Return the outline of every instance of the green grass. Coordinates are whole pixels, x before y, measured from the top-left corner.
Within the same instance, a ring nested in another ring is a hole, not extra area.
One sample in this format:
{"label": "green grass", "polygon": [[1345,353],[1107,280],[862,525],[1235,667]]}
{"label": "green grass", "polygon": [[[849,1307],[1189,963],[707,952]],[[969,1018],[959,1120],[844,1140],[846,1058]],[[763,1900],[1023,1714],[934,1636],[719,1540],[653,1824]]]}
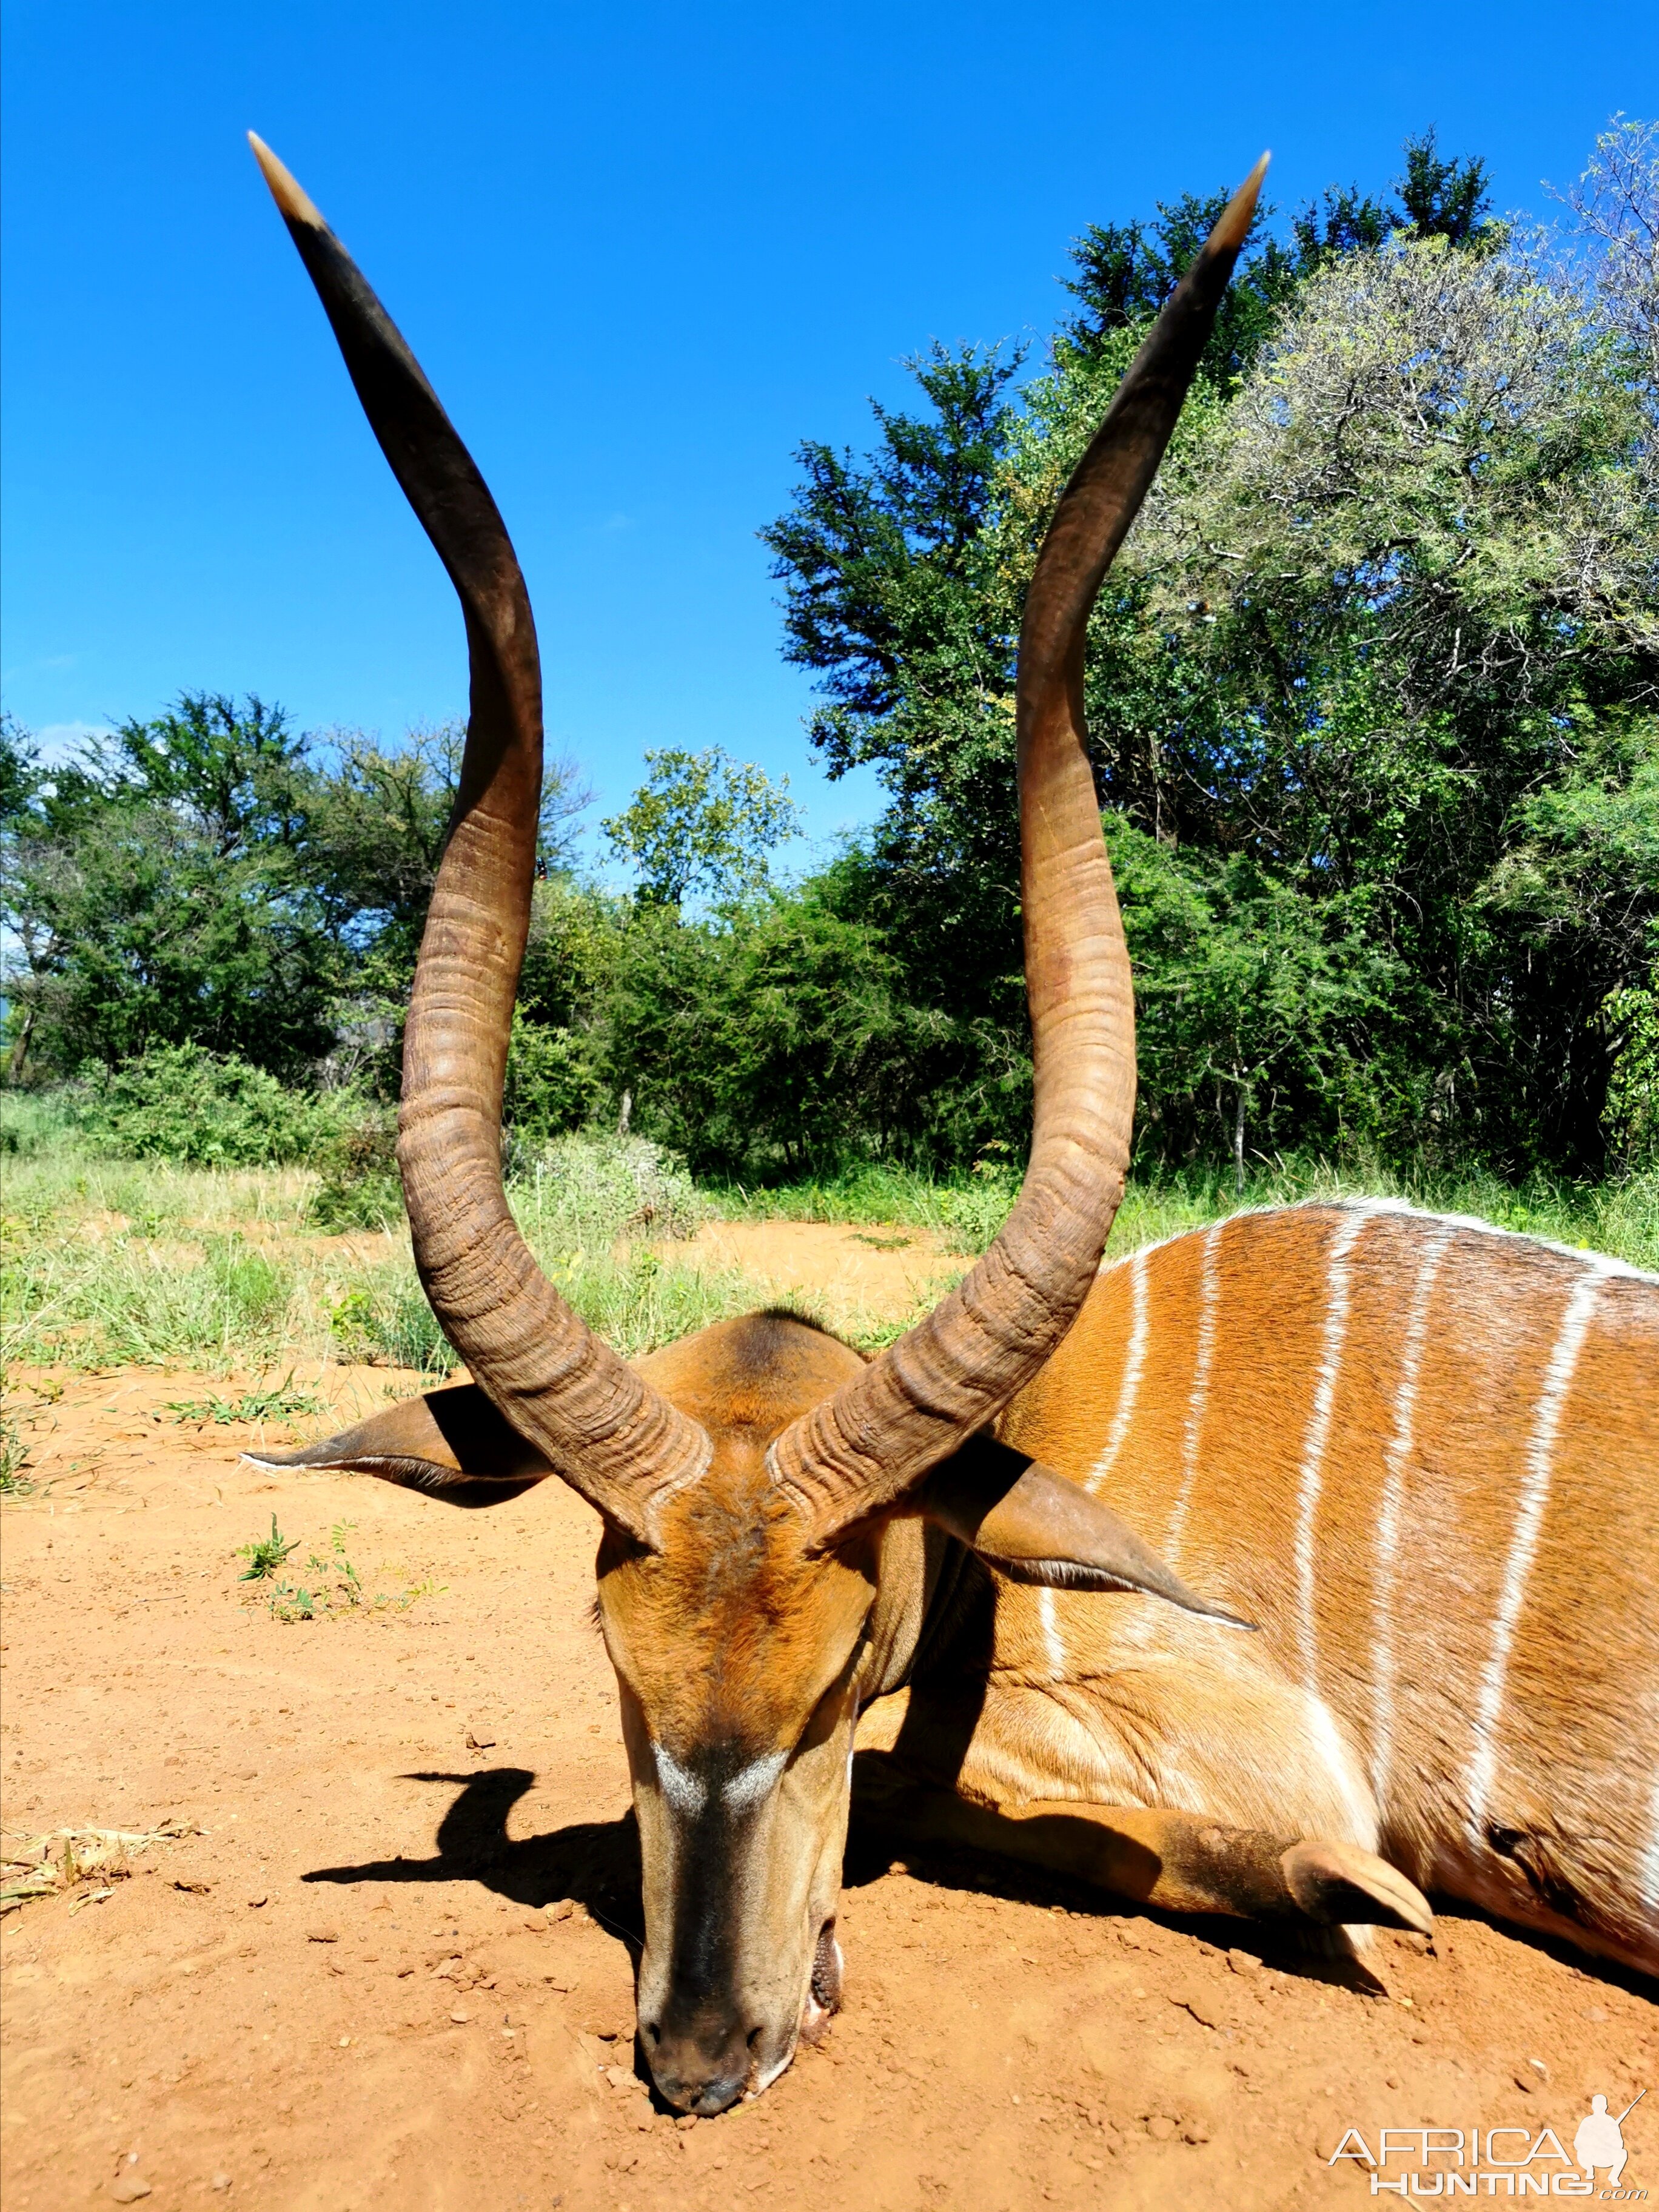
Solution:
{"label": "green grass", "polygon": [[[74,1131],[49,1129],[41,1146],[21,1145],[7,1158],[0,1261],[0,1355],[18,1364],[85,1368],[180,1364],[209,1373],[332,1358],[386,1363],[441,1376],[457,1363],[419,1288],[403,1229],[342,1241],[316,1233],[317,1174],[303,1169],[229,1170],[97,1158]],[[691,1233],[705,1208],[687,1180],[648,1144],[612,1138],[554,1146],[511,1190],[524,1231],[546,1270],[584,1318],[627,1358],[767,1301],[766,1288],[735,1272],[707,1271],[658,1259],[641,1245]],[[180,1418],[256,1419],[300,1409],[270,1403],[263,1414],[246,1413],[247,1399],[192,1401]]]}
{"label": "green grass", "polygon": [[266,1602],[274,1619],[287,1624],[407,1609],[422,1597],[441,1594],[439,1587],[428,1580],[396,1591],[372,1587],[386,1571],[384,1565],[367,1581],[349,1556],[347,1540],[355,1533],[357,1523],[343,1521],[331,1526],[327,1552],[311,1551],[306,1562],[304,1583],[277,1582],[276,1575],[300,1546],[300,1540],[284,1540],[273,1514],[269,1535],[238,1548],[234,1555],[251,1562],[239,1579],[244,1583],[270,1583],[269,1589],[251,1594]]}
{"label": "green grass", "polygon": [[911,1170],[875,1164],[852,1168],[831,1181],[814,1180],[755,1189],[738,1185],[719,1186],[708,1194],[722,1218],[736,1220],[794,1220],[827,1223],[899,1224],[938,1231],[947,1250],[976,1255],[990,1243],[1017,1194],[1018,1177],[1000,1168],[947,1181],[933,1181]]}
{"label": "green grass", "polygon": [[[1113,1229],[1108,1253],[1117,1257],[1249,1207],[1288,1204],[1308,1199],[1368,1195],[1401,1198],[1426,1210],[1474,1215],[1504,1228],[1579,1248],[1602,1251],[1642,1267],[1659,1271],[1659,1170],[1616,1183],[1583,1185],[1535,1176],[1517,1188],[1486,1174],[1399,1176],[1368,1162],[1345,1168],[1322,1162],[1291,1161],[1250,1177],[1241,1196],[1229,1171],[1185,1170],[1130,1183]],[[723,1218],[887,1224],[937,1231],[949,1250],[978,1254],[990,1242],[1013,1201],[1018,1185],[999,1170],[978,1178],[937,1183],[907,1170],[869,1166],[828,1182],[809,1182],[758,1190],[725,1185],[710,1194]]]}
{"label": "green grass", "polygon": [[304,1414],[319,1414],[327,1410],[323,1401],[313,1392],[294,1389],[292,1369],[282,1383],[248,1392],[233,1400],[211,1394],[202,1399],[167,1401],[166,1408],[179,1424],[251,1425]]}
{"label": "green grass", "polygon": [[[346,1238],[317,1233],[317,1174],[303,1169],[227,1170],[97,1158],[81,1137],[15,1098],[5,1103],[15,1141],[4,1157],[3,1253],[0,1253],[0,1357],[32,1366],[189,1365],[205,1374],[287,1370],[285,1382],[251,1393],[179,1402],[178,1417],[215,1421],[278,1418],[305,1411],[290,1383],[300,1362],[362,1359],[443,1375],[456,1363],[417,1284],[403,1229]],[[971,1255],[987,1245],[1013,1200],[1014,1178],[1001,1170],[943,1183],[892,1168],[867,1168],[831,1181],[763,1190],[697,1191],[662,1153],[634,1139],[561,1139],[510,1185],[515,1211],[543,1268],[584,1318],[626,1357],[636,1357],[698,1328],[773,1301],[771,1289],[737,1272],[702,1268],[671,1255],[708,1213],[736,1219],[800,1219],[935,1232],[947,1250]],[[1659,1270],[1659,1170],[1616,1184],[1580,1186],[1536,1178],[1516,1188],[1486,1176],[1399,1178],[1361,1164],[1348,1170],[1293,1162],[1252,1178],[1240,1200],[1228,1176],[1192,1172],[1131,1185],[1108,1248],[1114,1257],[1249,1206],[1360,1193],[1396,1195]],[[868,1349],[888,1341],[917,1316],[875,1316],[811,1299],[818,1316]],[[0,1491],[26,1485],[21,1441],[14,1427],[0,1438]]]}

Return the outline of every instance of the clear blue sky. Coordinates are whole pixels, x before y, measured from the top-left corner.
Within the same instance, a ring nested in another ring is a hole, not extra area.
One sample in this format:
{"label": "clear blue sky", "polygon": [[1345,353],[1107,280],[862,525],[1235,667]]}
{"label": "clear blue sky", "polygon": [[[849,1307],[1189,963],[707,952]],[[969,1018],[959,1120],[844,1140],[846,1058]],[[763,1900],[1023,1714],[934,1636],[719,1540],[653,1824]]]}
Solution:
{"label": "clear blue sky", "polygon": [[322,318],[242,139],[256,127],[299,175],[389,304],[493,484],[527,570],[542,641],[550,741],[578,756],[605,807],[627,799],[647,745],[719,744],[789,778],[820,836],[875,811],[873,783],[825,783],[802,734],[808,684],[780,659],[776,592],[754,531],[785,506],[802,436],[863,442],[867,396],[902,397],[900,357],[928,340],[1045,335],[1061,309],[1067,241],[1087,223],[1147,213],[1156,198],[1236,180],[1265,145],[1282,210],[1336,179],[1383,187],[1407,133],[1438,124],[1444,149],[1486,157],[1499,209],[1549,213],[1541,179],[1568,182],[1611,112],[1659,106],[1659,15],[1650,6],[1520,0],[1157,9],[923,0],[836,5],[565,6],[557,0],[286,0],[279,6],[9,0],[5,24],[4,686],[12,711],[39,732],[154,712],[182,686],[260,691],[308,727],[363,726],[388,736],[463,709],[465,653],[453,599],[366,431]]}

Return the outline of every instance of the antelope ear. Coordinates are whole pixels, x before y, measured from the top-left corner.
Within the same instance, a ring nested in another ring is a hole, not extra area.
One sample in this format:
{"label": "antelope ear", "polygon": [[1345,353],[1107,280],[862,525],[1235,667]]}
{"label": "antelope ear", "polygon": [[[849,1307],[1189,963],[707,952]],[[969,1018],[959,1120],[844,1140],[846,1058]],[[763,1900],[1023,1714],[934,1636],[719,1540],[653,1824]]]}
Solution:
{"label": "antelope ear", "polygon": [[982,1433],[929,1475],[916,1499],[916,1510],[967,1546],[1008,1578],[1022,1583],[1086,1590],[1132,1592],[1157,1596],[1193,1613],[1238,1628],[1253,1629],[1255,1625],[1203,1600],[1184,1583],[1119,1517],[1072,1481]]}
{"label": "antelope ear", "polygon": [[512,1499],[554,1472],[539,1451],[518,1434],[475,1383],[428,1393],[400,1403],[330,1438],[287,1454],[244,1453],[244,1459],[266,1468],[306,1468],[369,1474],[462,1507],[483,1506]]}

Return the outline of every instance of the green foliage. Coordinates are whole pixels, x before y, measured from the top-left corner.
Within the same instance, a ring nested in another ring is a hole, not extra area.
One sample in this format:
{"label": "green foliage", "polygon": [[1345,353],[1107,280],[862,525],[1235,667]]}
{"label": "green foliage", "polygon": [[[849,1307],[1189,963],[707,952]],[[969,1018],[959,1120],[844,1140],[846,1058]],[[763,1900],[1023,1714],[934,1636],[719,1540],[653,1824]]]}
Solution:
{"label": "green foliage", "polygon": [[551,1026],[529,1019],[521,1009],[515,1011],[504,1094],[503,1114],[515,1163],[554,1136],[573,1130],[595,1115],[606,1104],[609,1094],[598,1061],[598,1048],[591,1030]]}
{"label": "green foliage", "polygon": [[1373,1040],[1390,1032],[1391,1004],[1401,982],[1397,962],[1367,934],[1369,896],[1363,891],[1311,901],[1266,872],[1252,855],[1173,852],[1120,816],[1107,817],[1108,838],[1138,985],[1136,1037],[1146,1139],[1155,1145],[1166,1122],[1185,1131],[1214,1109],[1243,1189],[1249,1126],[1256,1115],[1293,1125],[1334,1150],[1356,1133],[1370,1139],[1387,1112],[1376,1097]]}
{"label": "green foliage", "polygon": [[174,1359],[233,1364],[280,1355],[294,1330],[296,1281],[288,1260],[269,1255],[236,1233],[205,1233],[187,1247],[130,1230],[66,1239],[60,1224],[76,1215],[75,1183],[30,1217],[22,1216],[0,1260],[0,1308],[5,1315],[4,1352],[20,1361],[90,1365],[161,1363]]}
{"label": "green foliage", "polygon": [[245,1559],[250,1563],[238,1579],[244,1581],[257,1581],[272,1578],[298,1546],[298,1540],[286,1540],[281,1534],[276,1518],[273,1513],[269,1536],[238,1548],[235,1556]]}
{"label": "green foliage", "polygon": [[605,1253],[623,1239],[683,1240],[693,1237],[705,1209],[681,1161],[662,1146],[639,1135],[590,1131],[554,1139],[513,1182],[511,1194],[519,1224],[538,1249]]}
{"label": "green foliage", "polygon": [[316,1393],[294,1389],[292,1369],[282,1383],[263,1389],[246,1392],[233,1401],[212,1394],[203,1399],[167,1401],[167,1408],[179,1424],[251,1425],[299,1414],[319,1413],[326,1410]]}
{"label": "green foliage", "polygon": [[250,1558],[251,1565],[240,1581],[270,1581],[274,1586],[263,1595],[272,1618],[285,1624],[384,1612],[389,1608],[403,1611],[423,1596],[442,1594],[440,1587],[427,1581],[399,1591],[372,1590],[348,1553],[348,1539],[355,1533],[356,1523],[343,1521],[331,1526],[326,1552],[311,1551],[305,1565],[308,1587],[275,1579],[276,1572],[300,1544],[282,1540],[273,1515],[270,1538],[241,1548],[236,1556]]}
{"label": "green foliage", "polygon": [[341,1358],[410,1369],[441,1377],[457,1365],[455,1352],[443,1334],[412,1271],[389,1267],[353,1284],[330,1307],[330,1324],[335,1349]]}
{"label": "green foliage", "polygon": [[726,1218],[857,1224],[905,1224],[937,1231],[946,1251],[976,1256],[989,1246],[1017,1197],[1020,1177],[1007,1162],[986,1158],[965,1176],[938,1182],[917,1171],[882,1163],[858,1163],[825,1180],[773,1183],[751,1189],[733,1183],[717,1188],[715,1196]]}
{"label": "green foliage", "polygon": [[1614,1042],[1614,1068],[1608,1085],[1606,1114],[1614,1158],[1626,1170],[1659,1169],[1659,965],[1656,963],[1649,987],[1625,988],[1609,994],[1601,1009]]}
{"label": "green foliage", "polygon": [[0,1498],[24,1498],[32,1495],[36,1485],[25,1471],[28,1462],[28,1447],[17,1422],[8,1413],[0,1410]]}
{"label": "green foliage", "polygon": [[158,1045],[192,1042],[282,1071],[295,1071],[327,1050],[340,969],[322,896],[305,860],[308,810],[302,744],[290,736],[282,714],[251,697],[240,708],[227,696],[185,693],[173,710],[150,723],[130,721],[88,747],[80,762],[33,780],[27,803],[9,823],[7,907],[24,951],[27,971],[15,980],[20,1015],[12,1073],[27,1053],[64,1073],[89,1057],[110,1065]]}
{"label": "green foliage", "polygon": [[839,909],[836,872],[730,915],[721,927],[688,928],[663,910],[644,910],[619,939],[608,1013],[612,1088],[628,1090],[641,1125],[684,1155],[697,1173],[743,1173],[753,1164],[791,1176],[837,1164],[861,1139],[899,1134],[914,1068],[917,1026],[896,996],[898,963],[872,927]]}
{"label": "green foliage", "polygon": [[[24,956],[12,984],[12,1077],[28,1066],[64,1076],[90,1059],[112,1067],[160,1046],[194,1044],[295,1080],[331,1058],[336,1075],[393,1088],[403,1015],[419,938],[454,802],[463,733],[455,726],[415,731],[396,749],[349,732],[319,739],[294,735],[281,709],[215,694],[187,692],[154,721],[130,720],[88,745],[78,761],[45,775],[15,726],[0,732],[0,834],[5,840],[5,911]],[[554,759],[544,776],[539,843],[543,868],[568,863],[574,817],[589,803],[570,763]]]}
{"label": "green foliage", "polygon": [[758,766],[735,762],[717,745],[694,754],[676,748],[646,751],[647,779],[627,809],[601,824],[614,853],[638,872],[642,901],[677,908],[693,893],[722,904],[747,898],[760,890],[768,880],[768,854],[798,834],[799,810],[787,794],[787,779],[775,786]]}
{"label": "green foliage", "polygon": [[[1141,1019],[1140,1154],[1172,1164],[1232,1152],[1234,1174],[1291,1147],[1371,1147],[1386,1161],[1596,1173],[1626,1123],[1617,1057],[1635,1051],[1659,900],[1650,709],[1659,677],[1659,289],[1644,242],[1659,234],[1659,157],[1645,125],[1609,133],[1576,198],[1597,258],[1581,272],[1487,220],[1484,167],[1412,141],[1394,205],[1348,189],[1303,212],[1288,246],[1258,234],[1147,507],[1092,622],[1085,679],[1099,780],[1122,871]],[[1081,242],[1074,291],[1087,308],[1017,401],[975,356],[952,357],[959,384],[975,370],[976,413],[943,404],[937,359],[921,382],[934,416],[857,464],[811,447],[793,513],[766,534],[787,586],[786,651],[816,672],[826,700],[812,732],[833,774],[857,760],[876,764],[892,795],[887,812],[830,894],[890,961],[885,988],[911,1055],[905,1112],[848,1141],[942,1165],[1023,1140],[1029,1104],[1014,860],[1013,661],[1025,584],[1055,501],[1153,312],[1188,263],[1214,209],[1196,200]],[[958,482],[939,461],[972,447],[981,458]]]}
{"label": "green foliage", "polygon": [[76,1127],[73,1097],[60,1090],[34,1093],[3,1087],[0,1091],[0,1156],[35,1158],[46,1153],[59,1154],[74,1144]]}
{"label": "green foliage", "polygon": [[314,1093],[287,1087],[267,1072],[236,1058],[188,1044],[155,1048],[110,1074],[94,1062],[85,1071],[75,1115],[89,1139],[121,1156],[160,1158],[202,1166],[274,1164],[313,1161],[354,1127],[363,1110],[360,1100],[344,1092]]}

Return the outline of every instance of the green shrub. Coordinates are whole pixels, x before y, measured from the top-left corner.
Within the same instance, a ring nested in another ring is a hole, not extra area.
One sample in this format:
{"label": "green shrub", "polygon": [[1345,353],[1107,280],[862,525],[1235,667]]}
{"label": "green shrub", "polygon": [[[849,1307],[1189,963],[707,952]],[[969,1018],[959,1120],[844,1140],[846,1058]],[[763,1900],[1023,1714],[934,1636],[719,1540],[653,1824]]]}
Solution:
{"label": "green shrub", "polygon": [[556,1137],[532,1159],[519,1165],[512,1187],[512,1204],[527,1236],[538,1249],[602,1256],[621,1238],[681,1239],[693,1236],[705,1208],[681,1161],[664,1147],[639,1136],[588,1131]]}
{"label": "green shrub", "polygon": [[600,1109],[608,1094],[595,1062],[596,1048],[592,1034],[526,1018],[515,1010],[503,1103],[503,1118],[512,1141],[518,1147],[538,1145],[557,1134],[576,1129]]}
{"label": "green shrub", "polygon": [[35,1093],[8,1089],[0,1091],[0,1156],[33,1158],[61,1152],[74,1143],[74,1118],[70,1103],[61,1088]]}
{"label": "green shrub", "polygon": [[310,1224],[328,1232],[359,1229],[392,1231],[401,1227],[404,1219],[403,1194],[396,1154],[397,1120],[391,1109],[365,1105],[357,1121],[344,1126],[324,1146],[316,1160],[321,1176],[308,1212]]}
{"label": "green shrub", "polygon": [[188,1044],[156,1048],[112,1073],[91,1064],[83,1071],[75,1117],[90,1139],[122,1156],[165,1158],[196,1166],[277,1165],[312,1162],[352,1126],[364,1110],[355,1094],[342,1091],[315,1093],[287,1087],[269,1073],[235,1057]]}
{"label": "green shrub", "polygon": [[410,1369],[441,1376],[457,1365],[457,1356],[442,1333],[413,1272],[387,1270],[354,1285],[331,1310],[330,1324],[335,1342],[342,1357]]}

